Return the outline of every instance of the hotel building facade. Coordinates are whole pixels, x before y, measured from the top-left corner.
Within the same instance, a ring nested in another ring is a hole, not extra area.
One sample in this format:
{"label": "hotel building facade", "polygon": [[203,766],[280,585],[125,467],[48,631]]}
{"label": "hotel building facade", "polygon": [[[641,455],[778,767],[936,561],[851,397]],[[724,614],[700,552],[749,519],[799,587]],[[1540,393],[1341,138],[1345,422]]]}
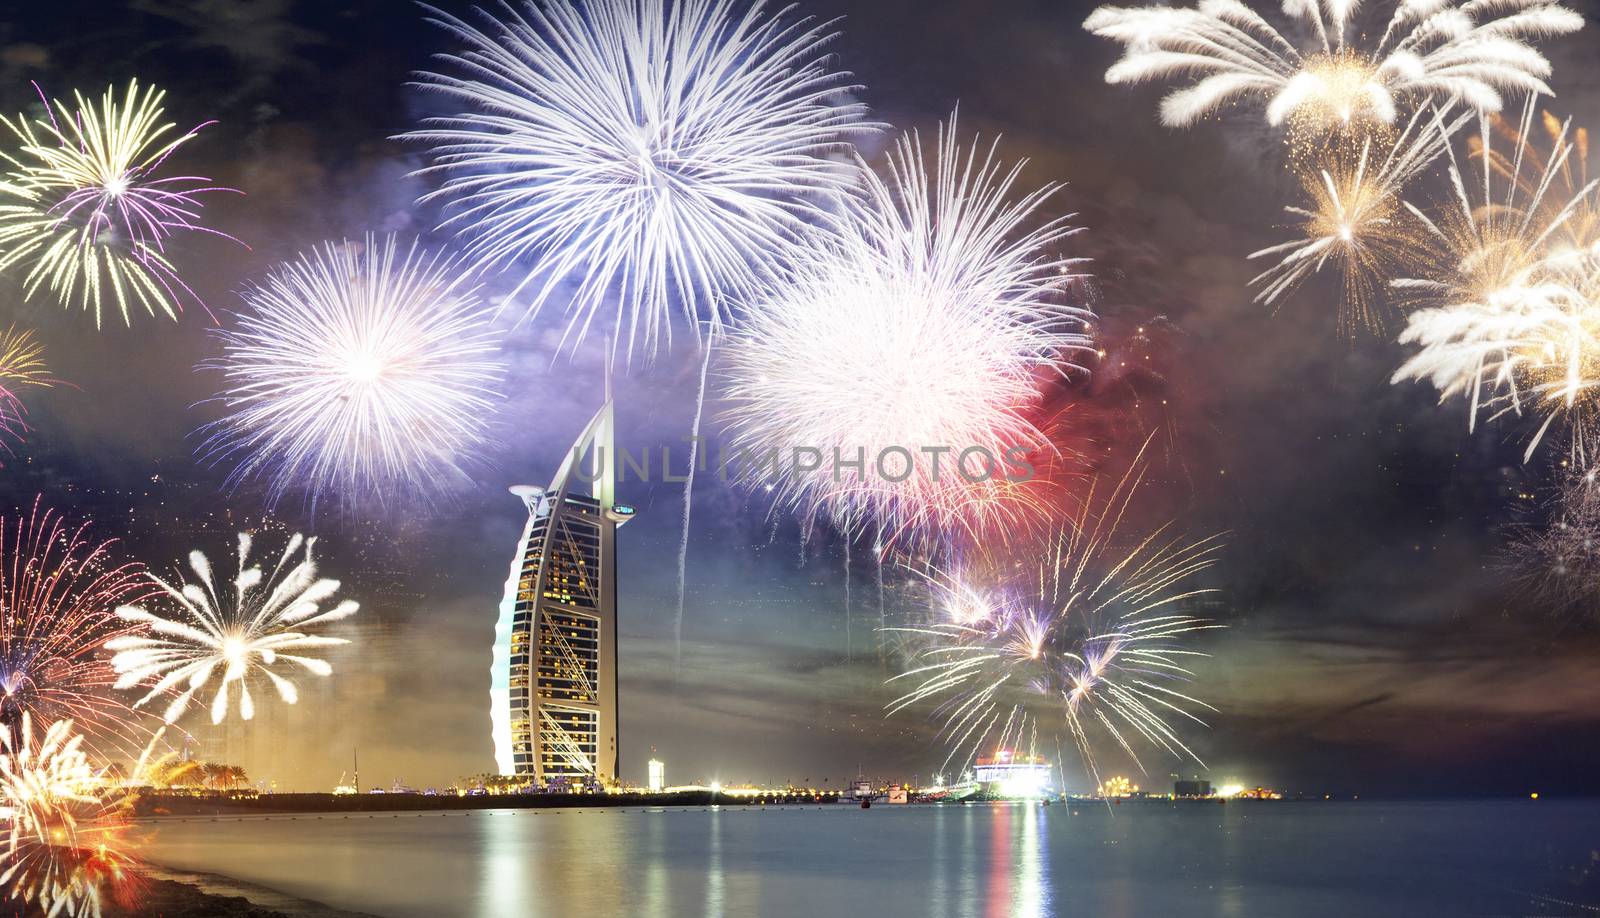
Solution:
{"label": "hotel building facade", "polygon": [[615,503],[613,406],[609,398],[569,450],[549,487],[519,485],[510,489],[525,505],[529,514],[500,605],[492,662],[491,717],[497,767],[502,775],[522,777],[537,785],[610,785],[617,781],[619,756],[617,677],[616,529],[633,515],[632,507]]}

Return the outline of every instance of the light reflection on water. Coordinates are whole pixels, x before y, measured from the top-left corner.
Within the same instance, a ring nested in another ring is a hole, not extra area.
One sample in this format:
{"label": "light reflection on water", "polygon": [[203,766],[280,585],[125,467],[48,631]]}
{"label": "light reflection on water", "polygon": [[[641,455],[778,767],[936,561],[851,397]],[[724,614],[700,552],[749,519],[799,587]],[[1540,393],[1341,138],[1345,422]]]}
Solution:
{"label": "light reflection on water", "polygon": [[1050,806],[770,807],[544,810],[159,821],[150,859],[176,868],[223,874],[342,908],[398,918],[456,916],[626,915],[647,918],[841,915],[1015,918],[1068,914],[1113,918],[1149,916],[1551,914],[1549,900],[1600,905],[1600,891],[1581,868],[1600,854],[1600,803],[1505,804],[1163,804]]}
{"label": "light reflection on water", "polygon": [[1016,905],[1011,914],[1020,917],[1050,915],[1050,884],[1048,878],[1048,835],[1045,829],[1043,810],[1035,808],[1027,808],[1021,811],[1023,815],[1021,833],[1019,867],[1016,876]]}
{"label": "light reflection on water", "polygon": [[485,839],[485,855],[482,861],[482,875],[479,885],[479,890],[499,890],[510,899],[526,899],[531,897],[533,886],[529,881],[528,874],[534,866],[518,826],[510,819],[498,818],[499,813],[480,821],[480,827]]}
{"label": "light reflection on water", "polygon": [[[667,866],[663,860],[658,858],[650,858],[645,862],[643,892],[643,912],[647,915],[657,915],[666,914],[669,902],[669,879]],[[648,850],[659,850],[665,845],[666,819],[646,819],[643,824],[643,833]]]}
{"label": "light reflection on water", "polygon": [[723,892],[724,882],[722,862],[722,836],[721,831],[723,815],[721,808],[716,808],[710,814],[710,837],[708,847],[708,859],[704,914],[710,918],[723,918]]}

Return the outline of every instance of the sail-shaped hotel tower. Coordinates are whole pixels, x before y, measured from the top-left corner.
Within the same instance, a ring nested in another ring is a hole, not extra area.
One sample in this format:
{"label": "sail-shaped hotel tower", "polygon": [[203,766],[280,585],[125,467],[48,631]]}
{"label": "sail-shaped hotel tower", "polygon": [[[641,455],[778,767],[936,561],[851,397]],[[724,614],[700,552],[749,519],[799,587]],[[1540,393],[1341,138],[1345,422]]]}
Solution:
{"label": "sail-shaped hotel tower", "polygon": [[617,678],[616,529],[633,515],[633,507],[615,503],[613,406],[609,397],[572,446],[548,488],[523,485],[510,488],[525,504],[529,514],[501,602],[492,661],[491,718],[497,767],[502,775],[525,777],[537,785],[612,784],[617,780],[619,747]]}

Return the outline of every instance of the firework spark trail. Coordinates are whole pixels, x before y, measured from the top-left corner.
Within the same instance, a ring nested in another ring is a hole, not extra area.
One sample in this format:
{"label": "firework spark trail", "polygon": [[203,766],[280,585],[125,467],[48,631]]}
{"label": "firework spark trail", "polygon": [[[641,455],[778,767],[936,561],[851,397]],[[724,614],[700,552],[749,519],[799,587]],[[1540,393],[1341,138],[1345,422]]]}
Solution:
{"label": "firework spark trail", "polygon": [[20,442],[29,428],[26,422],[26,408],[19,395],[27,388],[50,388],[55,384],[43,358],[43,349],[31,330],[17,328],[13,325],[0,333],[0,449],[9,452],[11,439]]}
{"label": "firework spark trail", "polygon": [[885,660],[886,643],[885,636],[887,628],[886,590],[884,574],[884,564],[885,546],[882,540],[882,533],[880,529],[876,534],[873,558],[874,570],[877,592],[877,603],[879,615],[879,635],[878,652],[880,664]]}
{"label": "firework spark trail", "polygon": [[231,685],[238,683],[238,709],[242,720],[253,719],[255,707],[249,684],[258,675],[269,681],[285,704],[296,704],[299,696],[294,682],[274,669],[289,662],[324,678],[333,671],[327,661],[303,655],[303,651],[348,644],[346,639],[313,635],[308,630],[353,616],[360,605],[346,598],[324,612],[323,605],[339,591],[340,581],[318,577],[312,554],[315,539],[294,534],[270,572],[251,562],[252,536],[241,533],[238,538],[238,573],[220,591],[211,562],[199,551],[190,552],[188,561],[195,579],[180,578],[176,584],[155,580],[178,613],[167,618],[141,606],[123,606],[116,613],[126,621],[148,625],[152,634],[119,637],[105,645],[116,652],[111,663],[120,675],[116,688],[150,687],[134,707],[174,694],[162,717],[169,724],[181,717],[199,691],[214,682],[217,689],[210,705],[211,723],[221,723],[232,705]]}
{"label": "firework spark trail", "polygon": [[1265,100],[1269,124],[1290,123],[1310,132],[1347,126],[1355,122],[1394,123],[1404,106],[1456,99],[1482,112],[1499,111],[1506,93],[1549,94],[1550,63],[1532,46],[1535,40],[1572,33],[1583,26],[1582,16],[1552,0],[1439,0],[1398,2],[1378,41],[1363,46],[1349,40],[1350,33],[1363,34],[1351,19],[1360,4],[1341,0],[1307,0],[1282,4],[1285,14],[1311,37],[1307,45],[1293,43],[1262,15],[1238,0],[1204,0],[1195,8],[1101,6],[1085,22],[1086,30],[1124,45],[1124,56],[1106,72],[1107,83],[1181,82],[1190,84],[1167,95],[1161,106],[1162,121],[1173,128],[1192,125],[1238,99]]}
{"label": "firework spark trail", "polygon": [[244,295],[248,309],[217,334],[224,355],[201,366],[224,374],[227,388],[216,398],[228,413],[208,427],[202,454],[209,461],[233,465],[229,485],[264,478],[273,504],[294,488],[304,491],[312,505],[330,498],[348,507],[371,502],[386,505],[402,495],[433,496],[466,480],[465,468],[487,443],[489,418],[504,372],[487,310],[455,261],[412,245],[402,250],[392,235],[381,241],[369,235],[362,245],[328,243],[281,267]]}
{"label": "firework spark trail", "polygon": [[45,286],[62,304],[92,311],[99,328],[104,303],[113,302],[126,324],[132,322],[130,306],[176,318],[185,299],[205,306],[183,280],[167,253],[168,242],[182,233],[197,232],[231,238],[201,224],[202,194],[233,190],[209,185],[208,178],[159,175],[168,157],[197,135],[202,125],[179,135],[171,122],[162,123],[164,92],[131,82],[121,98],[109,87],[96,105],[75,92],[73,104],[46,101],[47,121],[0,118],[16,139],[15,153],[0,153],[6,172],[0,179],[0,271],[24,266],[23,287],[28,298]]}
{"label": "firework spark trail", "polygon": [[100,654],[107,641],[135,630],[113,614],[118,605],[139,599],[150,591],[149,583],[138,564],[114,564],[111,553],[114,542],[91,542],[87,523],[73,528],[36,499],[30,514],[0,521],[0,669],[0,732],[6,732],[29,715],[45,724],[71,718],[97,738],[115,739],[129,730],[128,710],[111,691],[117,676]]}
{"label": "firework spark trail", "polygon": [[618,342],[652,351],[670,337],[673,302],[699,337],[702,324],[715,337],[728,320],[728,298],[741,300],[803,253],[815,225],[826,221],[831,200],[849,192],[850,172],[832,157],[850,148],[850,138],[879,128],[864,121],[865,107],[847,97],[859,88],[833,68],[824,47],[836,37],[832,24],[791,18],[789,6],[770,16],[761,0],[739,12],[732,0],[559,0],[479,15],[480,26],[433,9],[433,20],[467,48],[439,58],[460,76],[426,72],[421,82],[466,110],[403,136],[432,146],[429,173],[445,177],[442,186],[423,200],[444,202],[451,214],[443,225],[462,234],[469,257],[484,270],[529,264],[514,292],[529,291],[528,315],[536,315],[559,289],[568,303],[563,345],[577,346],[599,314],[613,308]]}
{"label": "firework spark trail", "polygon": [[677,561],[677,607],[674,622],[675,667],[681,665],[681,642],[686,596],[686,576],[693,490],[700,450],[700,432],[708,375],[712,357],[713,341],[707,340],[704,344],[704,351],[698,379],[697,395],[690,436],[689,464],[684,483],[682,520]]}
{"label": "firework spark trail", "polygon": [[1214,565],[1222,536],[1191,539],[1175,534],[1170,523],[1129,539],[1120,533],[1130,504],[1143,478],[1142,457],[1102,502],[1091,492],[1024,582],[1004,577],[994,586],[979,587],[959,576],[933,571],[928,579],[944,596],[942,615],[925,624],[899,628],[924,644],[912,667],[889,681],[910,680],[914,685],[888,707],[890,715],[923,701],[937,701],[933,714],[949,750],[941,771],[960,756],[969,762],[980,750],[1059,723],[1072,738],[1089,773],[1100,783],[1093,738],[1101,733],[1143,770],[1136,743],[1143,742],[1173,756],[1199,759],[1169,719],[1174,716],[1204,725],[1193,710],[1214,708],[1172,686],[1193,677],[1185,661],[1205,654],[1185,648],[1187,635],[1221,626],[1182,611],[1187,604],[1215,591],[1188,585],[1191,579]]}
{"label": "firework spark trail", "polygon": [[[1600,242],[1600,196],[1590,192],[1596,187],[1589,168],[1589,141],[1587,129],[1545,111],[1536,113],[1532,100],[1528,101],[1517,121],[1509,121],[1499,114],[1491,117],[1479,136],[1469,137],[1469,159],[1479,160],[1486,168],[1485,197],[1488,201],[1494,179],[1513,184],[1516,190],[1507,189],[1508,207],[1527,206],[1554,227],[1545,244],[1553,251],[1589,248]],[[1487,142],[1495,134],[1507,139],[1511,155]],[[1546,168],[1524,168],[1524,163],[1546,163]],[[1549,152],[1541,152],[1540,132],[1548,144]],[[1536,202],[1519,206],[1518,200]],[[1536,119],[1540,129],[1532,127]]]}
{"label": "firework spark trail", "polygon": [[1427,380],[1439,391],[1441,402],[1461,394],[1467,403],[1469,430],[1475,429],[1480,413],[1491,419],[1528,412],[1543,419],[1529,440],[1523,459],[1529,459],[1558,420],[1568,427],[1570,456],[1579,467],[1585,467],[1597,414],[1594,393],[1600,382],[1600,247],[1592,240],[1583,248],[1564,227],[1577,215],[1592,212],[1600,180],[1585,183],[1568,197],[1551,193],[1568,173],[1574,146],[1564,123],[1542,163],[1526,161],[1534,149],[1522,140],[1530,134],[1535,109],[1529,101],[1509,159],[1494,152],[1491,125],[1485,122],[1473,156],[1481,162],[1481,186],[1476,195],[1452,151],[1450,169],[1453,203],[1441,216],[1432,219],[1415,208],[1438,255],[1419,262],[1426,273],[1393,282],[1421,308],[1410,315],[1400,343],[1417,346],[1416,352],[1392,375],[1392,382]]}
{"label": "firework spark trail", "polygon": [[818,463],[750,461],[738,470],[748,485],[765,487],[804,521],[826,520],[849,537],[876,523],[886,544],[935,540],[1040,511],[1018,495],[1007,460],[1019,450],[1049,450],[1052,444],[1026,415],[1039,403],[1039,375],[1087,371],[1073,362],[1091,350],[1086,310],[1058,305],[1076,263],[1053,250],[1076,231],[1063,219],[1035,220],[1058,186],[1052,184],[1012,199],[1021,166],[1002,167],[993,147],[961,149],[954,121],[942,129],[930,164],[916,133],[900,139],[889,155],[886,178],[860,164],[865,193],[849,205],[839,238],[809,254],[795,277],[758,301],[725,346],[723,384],[732,443],[739,456],[784,457],[800,446],[818,452]]}
{"label": "firework spark trail", "polygon": [[99,916],[106,900],[130,907],[140,885],[125,817],[127,798],[114,789],[106,771],[96,770],[83,750],[84,736],[75,732],[72,720],[56,720],[37,739],[31,715],[24,713],[16,732],[0,731],[0,825],[5,831],[5,849],[0,854],[0,896],[22,906],[34,906],[44,915]]}
{"label": "firework spark trail", "polygon": [[1255,301],[1271,305],[1332,262],[1341,270],[1343,286],[1339,324],[1341,333],[1352,335],[1358,328],[1383,329],[1385,312],[1378,298],[1379,288],[1417,256],[1423,245],[1421,221],[1405,206],[1405,195],[1411,182],[1446,151],[1450,137],[1471,117],[1465,114],[1446,124],[1444,112],[1418,111],[1397,138],[1374,149],[1374,138],[1364,138],[1354,156],[1337,144],[1327,148],[1318,167],[1302,175],[1308,206],[1286,206],[1285,211],[1296,220],[1301,237],[1254,252],[1249,258],[1276,258],[1277,262],[1250,281],[1261,288]]}

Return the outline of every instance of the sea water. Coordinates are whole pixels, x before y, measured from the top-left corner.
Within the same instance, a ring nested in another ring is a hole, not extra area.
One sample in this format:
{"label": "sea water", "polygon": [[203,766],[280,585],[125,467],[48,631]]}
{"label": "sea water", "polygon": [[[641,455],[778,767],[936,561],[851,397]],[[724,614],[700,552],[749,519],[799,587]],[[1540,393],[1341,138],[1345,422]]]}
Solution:
{"label": "sea water", "polygon": [[330,906],[396,918],[456,916],[866,916],[870,918],[909,916],[1091,916],[1105,918],[1160,916],[1394,916],[1593,915],[1600,911],[1600,802],[1526,801],[1480,802],[1165,802],[874,806],[870,811],[844,805],[557,809],[156,819],[148,859],[178,869],[221,874]]}

